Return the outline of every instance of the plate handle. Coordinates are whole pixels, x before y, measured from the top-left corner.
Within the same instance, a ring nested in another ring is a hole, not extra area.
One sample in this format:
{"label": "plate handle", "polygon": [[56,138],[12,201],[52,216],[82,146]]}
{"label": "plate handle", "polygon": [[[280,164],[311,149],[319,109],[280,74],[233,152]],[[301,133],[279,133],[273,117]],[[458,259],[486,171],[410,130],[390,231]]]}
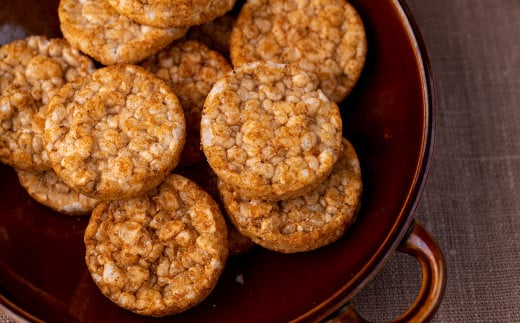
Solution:
{"label": "plate handle", "polygon": [[[425,322],[430,320],[437,310],[442,300],[446,284],[446,266],[444,258],[439,247],[429,232],[419,222],[414,222],[408,235],[397,249],[414,257],[418,260],[422,271],[422,285],[419,293],[415,301],[407,311],[397,318],[390,321],[395,323],[400,322]],[[368,322],[359,315],[350,302],[338,311],[335,317],[327,321],[329,323],[351,323]]]}

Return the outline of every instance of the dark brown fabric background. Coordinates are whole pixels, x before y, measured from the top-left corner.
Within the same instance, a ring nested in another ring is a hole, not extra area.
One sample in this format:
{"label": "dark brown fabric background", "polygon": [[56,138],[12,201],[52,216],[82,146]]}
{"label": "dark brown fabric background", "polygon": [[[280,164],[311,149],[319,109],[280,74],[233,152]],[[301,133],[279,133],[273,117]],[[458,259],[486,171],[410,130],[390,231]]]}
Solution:
{"label": "dark brown fabric background", "polygon": [[[437,92],[437,126],[435,152],[429,177],[416,217],[436,238],[446,257],[448,274],[448,281],[445,298],[433,322],[520,322],[520,34],[520,0],[408,0],[409,5],[423,34],[432,64]],[[397,316],[409,306],[418,292],[420,284],[420,269],[414,258],[397,253],[369,285],[354,300],[354,305],[365,318],[375,321],[383,321]],[[6,317],[0,316],[0,323]]]}
{"label": "dark brown fabric background", "polygon": [[[423,35],[430,56],[437,92],[437,125],[435,149],[432,166],[416,217],[433,234],[443,251],[447,262],[448,282],[443,302],[433,321],[438,322],[520,322],[520,0],[407,0]],[[421,277],[419,266],[414,259],[398,253],[353,302],[358,311],[367,319],[378,321],[392,318],[402,313],[413,300],[419,289]]]}

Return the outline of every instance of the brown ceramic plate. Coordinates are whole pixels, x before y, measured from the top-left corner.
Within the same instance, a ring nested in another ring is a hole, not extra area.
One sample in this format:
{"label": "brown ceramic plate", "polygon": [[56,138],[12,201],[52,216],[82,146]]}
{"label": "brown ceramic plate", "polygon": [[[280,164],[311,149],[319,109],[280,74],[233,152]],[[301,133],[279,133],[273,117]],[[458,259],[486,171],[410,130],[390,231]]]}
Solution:
{"label": "brown ceramic plate", "polygon": [[[88,221],[57,214],[33,201],[18,184],[14,171],[9,167],[0,164],[0,303],[18,315],[31,321],[68,322],[132,322],[155,321],[182,322],[281,322],[293,320],[318,320],[328,315],[354,296],[376,273],[397,249],[413,222],[413,213],[424,184],[432,149],[434,125],[434,100],[428,62],[420,37],[405,4],[396,0],[351,0],[364,20],[368,38],[368,58],[361,79],[352,93],[341,105],[345,136],[351,140],[359,153],[364,183],[362,207],[355,225],[336,243],[312,252],[288,255],[257,249],[249,255],[229,259],[226,269],[213,293],[200,305],[182,314],[161,319],[141,317],[119,308],[103,297],[91,280],[84,262],[83,231]],[[0,6],[0,44],[32,34],[60,35],[56,9],[58,0],[2,0]],[[236,282],[240,276],[244,283]]]}

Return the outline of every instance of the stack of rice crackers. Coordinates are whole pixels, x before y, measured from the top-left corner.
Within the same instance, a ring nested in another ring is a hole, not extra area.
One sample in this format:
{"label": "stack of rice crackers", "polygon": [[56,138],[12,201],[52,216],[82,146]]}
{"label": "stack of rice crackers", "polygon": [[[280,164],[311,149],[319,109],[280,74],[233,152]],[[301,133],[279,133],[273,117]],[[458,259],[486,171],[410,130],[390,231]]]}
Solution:
{"label": "stack of rice crackers", "polygon": [[343,127],[338,104],[352,91],[364,67],[367,47],[363,22],[354,8],[344,0],[252,0],[236,4],[234,0],[148,0],[60,0],[58,12],[63,39],[51,39],[38,34],[0,46],[0,161],[14,168],[22,185],[34,200],[65,215],[90,217],[85,233],[86,264],[99,290],[116,305],[145,316],[165,316],[182,312],[205,300],[217,283],[229,255],[241,255],[257,246],[284,253],[302,252],[322,247],[339,239],[352,224],[359,209],[362,189],[361,170],[354,147],[343,135]]}

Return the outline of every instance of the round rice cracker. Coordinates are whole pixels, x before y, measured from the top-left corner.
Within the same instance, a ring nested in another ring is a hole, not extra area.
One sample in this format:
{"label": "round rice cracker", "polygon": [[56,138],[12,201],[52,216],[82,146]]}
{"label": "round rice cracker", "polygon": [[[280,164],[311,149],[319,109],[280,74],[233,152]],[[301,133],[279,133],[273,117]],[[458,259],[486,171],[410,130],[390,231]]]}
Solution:
{"label": "round rice cracker", "polygon": [[189,1],[183,0],[150,0],[146,1],[136,0],[108,0],[109,3],[121,14],[139,23],[152,26],[164,28],[170,27],[191,26],[202,24],[221,16],[233,8],[236,0],[193,0]]}
{"label": "round rice cracker", "polygon": [[167,83],[178,97],[183,108],[186,120],[187,138],[180,162],[181,167],[200,163],[204,159],[200,146],[200,124],[203,105],[207,95],[216,81],[232,70],[231,66],[223,56],[217,52],[210,49],[203,44],[193,40],[183,40],[172,43],[172,45],[147,59],[141,65]]}
{"label": "round rice cracker", "polygon": [[59,178],[53,170],[49,170],[40,172],[35,172],[16,170],[18,178],[20,183],[32,198],[41,204],[63,214],[74,216],[83,216],[90,215],[92,211],[98,202],[98,200],[90,198],[71,189]]}
{"label": "round rice cracker", "polygon": [[355,220],[360,204],[362,188],[361,170],[356,153],[352,145],[344,138],[343,143],[343,151],[330,175],[314,190],[302,196],[282,201],[274,202],[257,199],[245,199],[241,197],[233,190],[231,186],[220,180],[219,188],[225,208],[231,220],[241,233],[265,248],[284,253],[291,253],[308,251],[325,246],[339,239]]}
{"label": "round rice cracker", "polygon": [[201,143],[208,162],[219,178],[232,186],[240,194],[246,197],[273,200],[281,200],[300,195],[316,187],[330,172],[338,157],[341,146],[342,124],[338,106],[332,102],[317,88],[318,82],[313,74],[309,74],[293,66],[266,62],[256,62],[241,66],[232,73],[225,76],[214,85],[205,102],[201,122]]}
{"label": "round rice cracker", "polygon": [[140,67],[131,65],[115,65],[96,70],[91,76],[80,81],[67,84],[54,96],[48,106],[48,117],[45,124],[45,145],[53,168],[68,186],[81,193],[100,200],[114,200],[132,197],[145,192],[161,183],[177,164],[184,144],[186,135],[184,115],[177,97],[164,82]]}
{"label": "round rice cracker", "polygon": [[88,75],[94,71],[94,65],[91,59],[80,52],[63,39],[50,39],[45,36],[30,36],[24,39],[17,40],[0,47],[0,161],[18,169],[34,171],[43,171],[51,168],[43,143],[43,130],[46,106],[51,98],[62,85]]}
{"label": "round rice cracker", "polygon": [[106,0],[61,0],[58,11],[61,30],[64,36],[71,44],[101,63],[107,65],[130,63],[138,63],[166,46],[174,40],[183,37],[188,27],[164,28],[158,28],[140,24],[120,14],[113,9]]}
{"label": "round rice cracker", "polygon": [[367,42],[363,22],[354,7],[345,0],[328,0],[324,1],[308,0],[298,1],[266,0],[246,1],[240,12],[232,32],[230,43],[230,53],[233,66],[236,67],[248,62],[263,60],[292,64],[308,72],[316,73],[320,82],[320,87],[329,98],[336,102],[340,102],[349,94],[359,78],[365,62],[367,49]]}
{"label": "round rice cracker", "polygon": [[210,196],[193,182],[179,175],[172,174],[158,187],[140,196],[122,201],[102,202],[95,208],[85,232],[86,263],[94,281],[104,295],[120,307],[142,315],[153,316],[162,316],[174,314],[184,311],[198,304],[210,294],[224,268],[228,252],[226,227],[218,206]]}

